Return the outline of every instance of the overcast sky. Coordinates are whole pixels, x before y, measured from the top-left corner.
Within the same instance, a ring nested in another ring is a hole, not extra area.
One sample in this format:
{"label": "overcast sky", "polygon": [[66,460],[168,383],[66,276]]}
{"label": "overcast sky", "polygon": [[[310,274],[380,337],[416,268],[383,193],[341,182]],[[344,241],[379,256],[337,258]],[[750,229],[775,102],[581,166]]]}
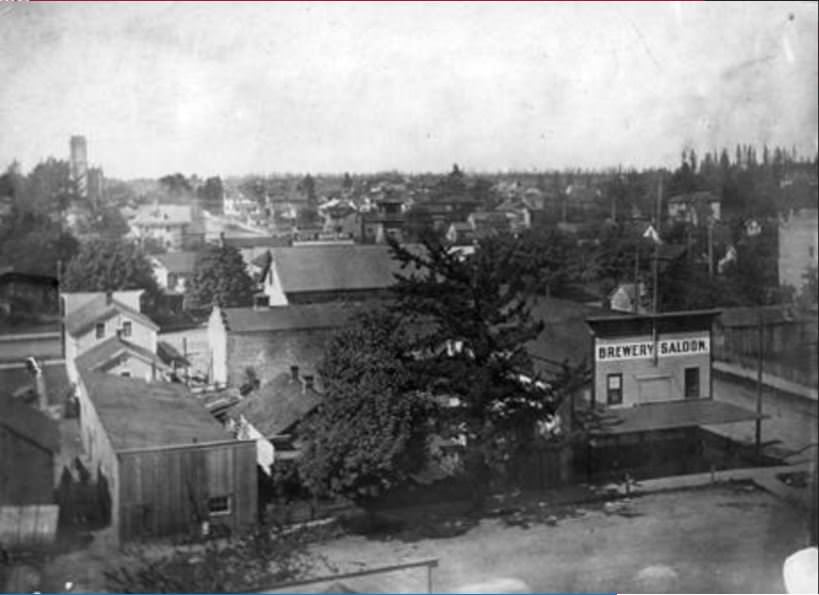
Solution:
{"label": "overcast sky", "polygon": [[17,158],[26,171],[48,155],[67,159],[70,134],[86,135],[90,160],[115,178],[158,176],[177,171],[201,176],[278,172],[446,171],[456,162],[468,170],[675,165],[684,146],[703,150],[736,143],[781,144],[811,155],[817,151],[817,6],[816,2],[728,3],[442,3],[312,2],[223,4],[209,3],[16,3],[0,4],[0,168]]}

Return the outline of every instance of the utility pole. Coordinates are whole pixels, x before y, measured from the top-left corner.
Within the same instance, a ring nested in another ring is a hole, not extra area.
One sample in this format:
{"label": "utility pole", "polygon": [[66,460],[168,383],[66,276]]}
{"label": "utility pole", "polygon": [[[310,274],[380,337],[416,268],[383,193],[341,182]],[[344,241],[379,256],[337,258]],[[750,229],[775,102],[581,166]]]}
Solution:
{"label": "utility pole", "polygon": [[708,268],[709,278],[713,277],[714,270],[713,255],[713,220],[709,217],[707,229],[707,246],[708,264]]}
{"label": "utility pole", "polygon": [[763,361],[764,339],[764,331],[763,318],[761,306],[759,306],[757,312],[758,316],[757,375],[756,416],[755,425],[755,451],[758,457],[761,453],[761,427],[763,385]]}

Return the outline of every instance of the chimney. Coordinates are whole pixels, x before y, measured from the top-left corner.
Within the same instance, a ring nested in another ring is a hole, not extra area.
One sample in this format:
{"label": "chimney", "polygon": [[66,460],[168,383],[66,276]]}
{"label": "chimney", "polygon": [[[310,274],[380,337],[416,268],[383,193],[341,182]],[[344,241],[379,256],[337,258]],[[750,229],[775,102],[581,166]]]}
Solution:
{"label": "chimney", "polygon": [[304,382],[304,391],[310,390],[314,390],[314,376],[312,375],[305,375],[303,376]]}
{"label": "chimney", "polygon": [[41,368],[33,356],[26,359],[26,365],[29,372],[33,377],[34,381],[34,387],[37,398],[37,408],[42,411],[46,411],[48,404],[47,392],[44,378]]}
{"label": "chimney", "polygon": [[113,300],[113,295],[112,291],[106,291],[105,295],[106,297],[106,305],[111,305]]}
{"label": "chimney", "polygon": [[295,365],[290,366],[291,373],[291,377],[293,381],[298,381],[299,379],[299,366]]}

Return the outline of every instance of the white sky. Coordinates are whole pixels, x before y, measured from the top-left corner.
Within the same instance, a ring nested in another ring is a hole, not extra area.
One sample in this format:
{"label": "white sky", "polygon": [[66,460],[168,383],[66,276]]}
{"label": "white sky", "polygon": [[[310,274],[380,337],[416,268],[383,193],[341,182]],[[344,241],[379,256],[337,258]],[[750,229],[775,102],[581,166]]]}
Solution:
{"label": "white sky", "polygon": [[159,176],[176,171],[203,176],[275,172],[447,171],[455,161],[467,170],[674,165],[685,145],[701,151],[735,143],[782,144],[813,156],[817,149],[817,6],[816,2],[728,3],[397,3],[205,3],[0,3],[0,169],[17,157],[26,170],[49,155],[67,159],[70,134],[86,135],[90,160],[115,177]]}

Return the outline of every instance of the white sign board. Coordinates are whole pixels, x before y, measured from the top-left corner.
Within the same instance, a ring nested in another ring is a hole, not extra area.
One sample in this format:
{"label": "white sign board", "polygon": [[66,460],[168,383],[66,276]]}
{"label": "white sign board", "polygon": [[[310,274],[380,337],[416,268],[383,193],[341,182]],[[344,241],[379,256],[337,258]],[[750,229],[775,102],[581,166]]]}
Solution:
{"label": "white sign board", "polygon": [[[651,340],[631,341],[621,341],[603,342],[598,340],[595,347],[595,361],[615,361],[654,358],[655,353],[655,342]],[[656,345],[658,357],[668,357],[704,354],[710,353],[710,338],[704,337],[702,338],[682,338],[657,340]]]}

